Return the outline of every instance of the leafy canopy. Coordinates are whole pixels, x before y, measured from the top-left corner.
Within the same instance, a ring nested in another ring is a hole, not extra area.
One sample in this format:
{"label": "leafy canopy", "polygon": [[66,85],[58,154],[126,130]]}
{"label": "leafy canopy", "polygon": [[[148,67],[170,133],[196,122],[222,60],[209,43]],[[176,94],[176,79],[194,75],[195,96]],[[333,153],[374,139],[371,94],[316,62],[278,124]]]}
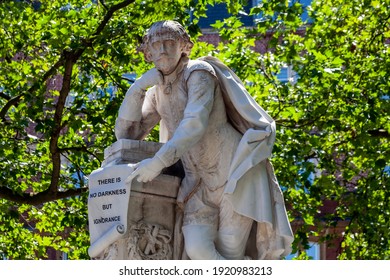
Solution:
{"label": "leafy canopy", "polygon": [[[0,254],[15,259],[47,258],[48,247],[67,253],[70,259],[86,259],[88,244],[86,200],[87,176],[101,165],[104,149],[115,141],[113,129],[117,111],[129,84],[121,75],[128,73],[143,73],[150,67],[136,50],[145,31],[155,20],[174,19],[184,24],[196,43],[191,56],[215,55],[234,70],[247,85],[249,91],[277,122],[278,132],[273,161],[279,182],[283,189],[290,217],[296,232],[294,251],[303,251],[308,247],[309,238],[318,237],[320,242],[332,243],[332,233],[344,221],[342,240],[338,256],[345,259],[388,259],[390,254],[389,237],[389,133],[390,129],[389,104],[390,82],[387,77],[390,69],[389,40],[390,15],[388,0],[368,1],[314,0],[308,8],[298,1],[264,0],[250,11],[257,21],[253,28],[244,28],[239,18],[242,8],[241,1],[228,1],[228,7],[233,16],[212,25],[221,35],[221,43],[216,46],[197,40],[199,35],[198,20],[215,1],[164,0],[158,1],[125,0],[121,1],[4,1],[0,3],[0,146]],[[290,81],[280,81],[276,75],[286,66],[290,66],[294,74]],[[324,206],[328,201],[337,205],[326,212]],[[306,10],[310,18],[305,23],[300,15]],[[152,133],[149,140],[157,140]]]}

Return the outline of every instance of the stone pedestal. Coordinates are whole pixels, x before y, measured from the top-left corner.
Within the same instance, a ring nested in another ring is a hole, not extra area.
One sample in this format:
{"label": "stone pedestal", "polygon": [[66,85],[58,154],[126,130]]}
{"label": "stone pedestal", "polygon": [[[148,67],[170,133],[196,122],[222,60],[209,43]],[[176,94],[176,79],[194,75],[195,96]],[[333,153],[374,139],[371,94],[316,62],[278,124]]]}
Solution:
{"label": "stone pedestal", "polygon": [[[101,253],[97,259],[139,259],[143,260],[152,259],[174,259],[179,257],[174,254],[176,203],[176,197],[181,180],[182,172],[179,164],[171,168],[166,170],[152,181],[144,184],[134,184],[131,188],[130,196],[127,215],[127,232],[118,240],[113,243]],[[122,139],[113,144],[105,150],[105,159],[102,164],[102,168],[112,168],[116,165],[121,165],[131,163],[137,163],[144,159],[153,157],[162,144],[160,143]]]}

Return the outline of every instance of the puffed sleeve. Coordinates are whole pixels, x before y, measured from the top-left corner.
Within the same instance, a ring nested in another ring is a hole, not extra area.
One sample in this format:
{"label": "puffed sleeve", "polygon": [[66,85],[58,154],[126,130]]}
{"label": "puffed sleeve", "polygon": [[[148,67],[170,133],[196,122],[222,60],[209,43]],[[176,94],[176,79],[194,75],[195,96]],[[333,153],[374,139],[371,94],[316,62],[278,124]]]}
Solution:
{"label": "puffed sleeve", "polygon": [[187,80],[188,100],[184,112],[183,118],[179,124],[171,139],[163,145],[156,155],[158,156],[165,166],[170,166],[180,159],[181,156],[202,138],[207,128],[210,114],[213,106],[216,83],[215,77],[209,72],[204,70],[196,70],[191,73]]}

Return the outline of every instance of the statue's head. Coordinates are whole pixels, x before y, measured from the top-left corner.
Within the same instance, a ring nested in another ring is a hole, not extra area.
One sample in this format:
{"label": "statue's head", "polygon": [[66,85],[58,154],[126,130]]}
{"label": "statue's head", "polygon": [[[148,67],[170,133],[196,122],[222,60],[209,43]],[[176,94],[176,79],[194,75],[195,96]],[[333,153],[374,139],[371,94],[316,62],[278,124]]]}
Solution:
{"label": "statue's head", "polygon": [[180,46],[180,56],[186,56],[188,57],[194,44],[190,41],[192,40],[184,28],[181,24],[175,21],[171,20],[162,20],[154,23],[147,32],[139,49],[145,56],[145,60],[149,62],[154,62],[153,57],[153,44],[157,42],[168,41],[172,41],[179,42]]}

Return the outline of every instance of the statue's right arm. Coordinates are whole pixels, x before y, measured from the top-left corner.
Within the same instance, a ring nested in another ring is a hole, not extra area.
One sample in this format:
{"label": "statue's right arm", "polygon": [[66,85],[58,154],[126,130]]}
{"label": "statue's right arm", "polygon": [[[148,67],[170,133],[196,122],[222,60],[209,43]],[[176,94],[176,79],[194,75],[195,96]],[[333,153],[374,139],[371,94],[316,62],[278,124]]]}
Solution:
{"label": "statue's right arm", "polygon": [[155,88],[151,88],[146,92],[136,87],[131,87],[126,94],[119,110],[118,117],[115,124],[115,134],[117,139],[129,139],[140,140],[144,139],[155,125],[159,122],[160,116],[156,110],[154,101]]}
{"label": "statue's right arm", "polygon": [[[162,83],[162,75],[155,67],[145,73],[138,79],[134,83],[128,90],[120,107],[115,126],[115,134],[117,139],[131,139],[140,140],[144,139],[154,126],[159,122],[160,118],[155,105],[155,85]],[[147,87],[150,89],[146,91]]]}

